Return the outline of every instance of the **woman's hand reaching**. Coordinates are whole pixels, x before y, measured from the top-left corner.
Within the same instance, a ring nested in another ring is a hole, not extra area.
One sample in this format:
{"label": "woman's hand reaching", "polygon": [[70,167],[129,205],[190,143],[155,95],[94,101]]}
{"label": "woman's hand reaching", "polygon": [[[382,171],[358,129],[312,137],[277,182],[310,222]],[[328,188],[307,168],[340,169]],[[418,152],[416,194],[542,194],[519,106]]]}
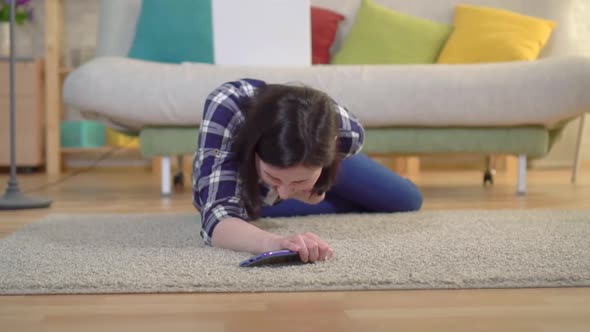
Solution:
{"label": "woman's hand reaching", "polygon": [[286,236],[277,235],[260,229],[252,224],[236,218],[228,218],[221,221],[217,226],[213,234],[212,241],[213,246],[223,248],[254,253],[260,253],[277,250],[286,249],[299,253],[300,259],[304,262],[313,262],[321,260],[327,260],[333,256],[333,249],[316,235],[310,232]]}
{"label": "woman's hand reaching", "polygon": [[278,237],[276,244],[278,248],[291,250],[299,253],[300,259],[304,262],[310,262],[321,261],[329,259],[333,256],[333,249],[316,235],[310,232],[283,237]]}

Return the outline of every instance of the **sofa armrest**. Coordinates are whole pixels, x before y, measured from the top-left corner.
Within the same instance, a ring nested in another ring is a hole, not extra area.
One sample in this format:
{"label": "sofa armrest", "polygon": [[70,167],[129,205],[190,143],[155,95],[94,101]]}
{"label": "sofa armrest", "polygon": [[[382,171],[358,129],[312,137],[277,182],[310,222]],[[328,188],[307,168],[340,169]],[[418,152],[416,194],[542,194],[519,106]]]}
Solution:
{"label": "sofa armrest", "polygon": [[317,82],[326,86],[327,90],[353,110],[365,125],[379,127],[384,123],[388,126],[484,126],[517,126],[528,125],[552,128],[564,120],[573,118],[590,109],[590,58],[580,57],[553,57],[530,62],[452,65],[425,65],[342,68],[347,74],[337,78],[341,83]]}

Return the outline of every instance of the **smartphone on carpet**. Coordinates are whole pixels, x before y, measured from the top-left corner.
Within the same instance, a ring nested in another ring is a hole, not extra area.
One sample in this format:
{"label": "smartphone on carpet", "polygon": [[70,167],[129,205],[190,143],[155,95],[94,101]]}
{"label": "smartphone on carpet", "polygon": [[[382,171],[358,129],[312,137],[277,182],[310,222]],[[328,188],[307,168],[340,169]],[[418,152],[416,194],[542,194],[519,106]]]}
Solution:
{"label": "smartphone on carpet", "polygon": [[240,267],[251,267],[267,265],[284,264],[293,264],[302,263],[299,256],[299,253],[289,250],[279,250],[275,251],[271,251],[255,255],[245,260],[240,263]]}

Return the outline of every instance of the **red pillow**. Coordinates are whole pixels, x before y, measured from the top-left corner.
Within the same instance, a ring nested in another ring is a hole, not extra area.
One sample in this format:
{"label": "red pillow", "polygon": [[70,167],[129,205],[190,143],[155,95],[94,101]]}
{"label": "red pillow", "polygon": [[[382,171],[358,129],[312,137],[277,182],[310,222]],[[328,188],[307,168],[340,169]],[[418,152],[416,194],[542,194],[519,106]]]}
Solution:
{"label": "red pillow", "polygon": [[335,39],[339,22],[345,18],[343,15],[326,9],[312,6],[311,11],[312,48],[312,64],[330,64],[330,49]]}

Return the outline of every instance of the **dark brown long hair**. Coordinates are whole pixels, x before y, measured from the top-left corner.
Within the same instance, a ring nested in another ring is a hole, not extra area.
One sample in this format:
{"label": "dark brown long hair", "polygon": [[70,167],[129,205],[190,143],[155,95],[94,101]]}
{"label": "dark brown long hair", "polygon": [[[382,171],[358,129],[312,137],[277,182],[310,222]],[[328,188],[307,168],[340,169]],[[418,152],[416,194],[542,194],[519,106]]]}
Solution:
{"label": "dark brown long hair", "polygon": [[321,174],[312,191],[318,194],[326,192],[334,183],[340,162],[337,151],[338,120],[334,101],[325,93],[308,87],[272,84],[258,88],[253,97],[243,100],[240,105],[245,112],[245,122],[237,136],[233,147],[239,163],[239,177],[241,184],[241,197],[249,217],[258,219],[262,202],[256,165],[256,154],[266,163],[278,168],[287,168],[299,165],[310,167],[322,167]]}

